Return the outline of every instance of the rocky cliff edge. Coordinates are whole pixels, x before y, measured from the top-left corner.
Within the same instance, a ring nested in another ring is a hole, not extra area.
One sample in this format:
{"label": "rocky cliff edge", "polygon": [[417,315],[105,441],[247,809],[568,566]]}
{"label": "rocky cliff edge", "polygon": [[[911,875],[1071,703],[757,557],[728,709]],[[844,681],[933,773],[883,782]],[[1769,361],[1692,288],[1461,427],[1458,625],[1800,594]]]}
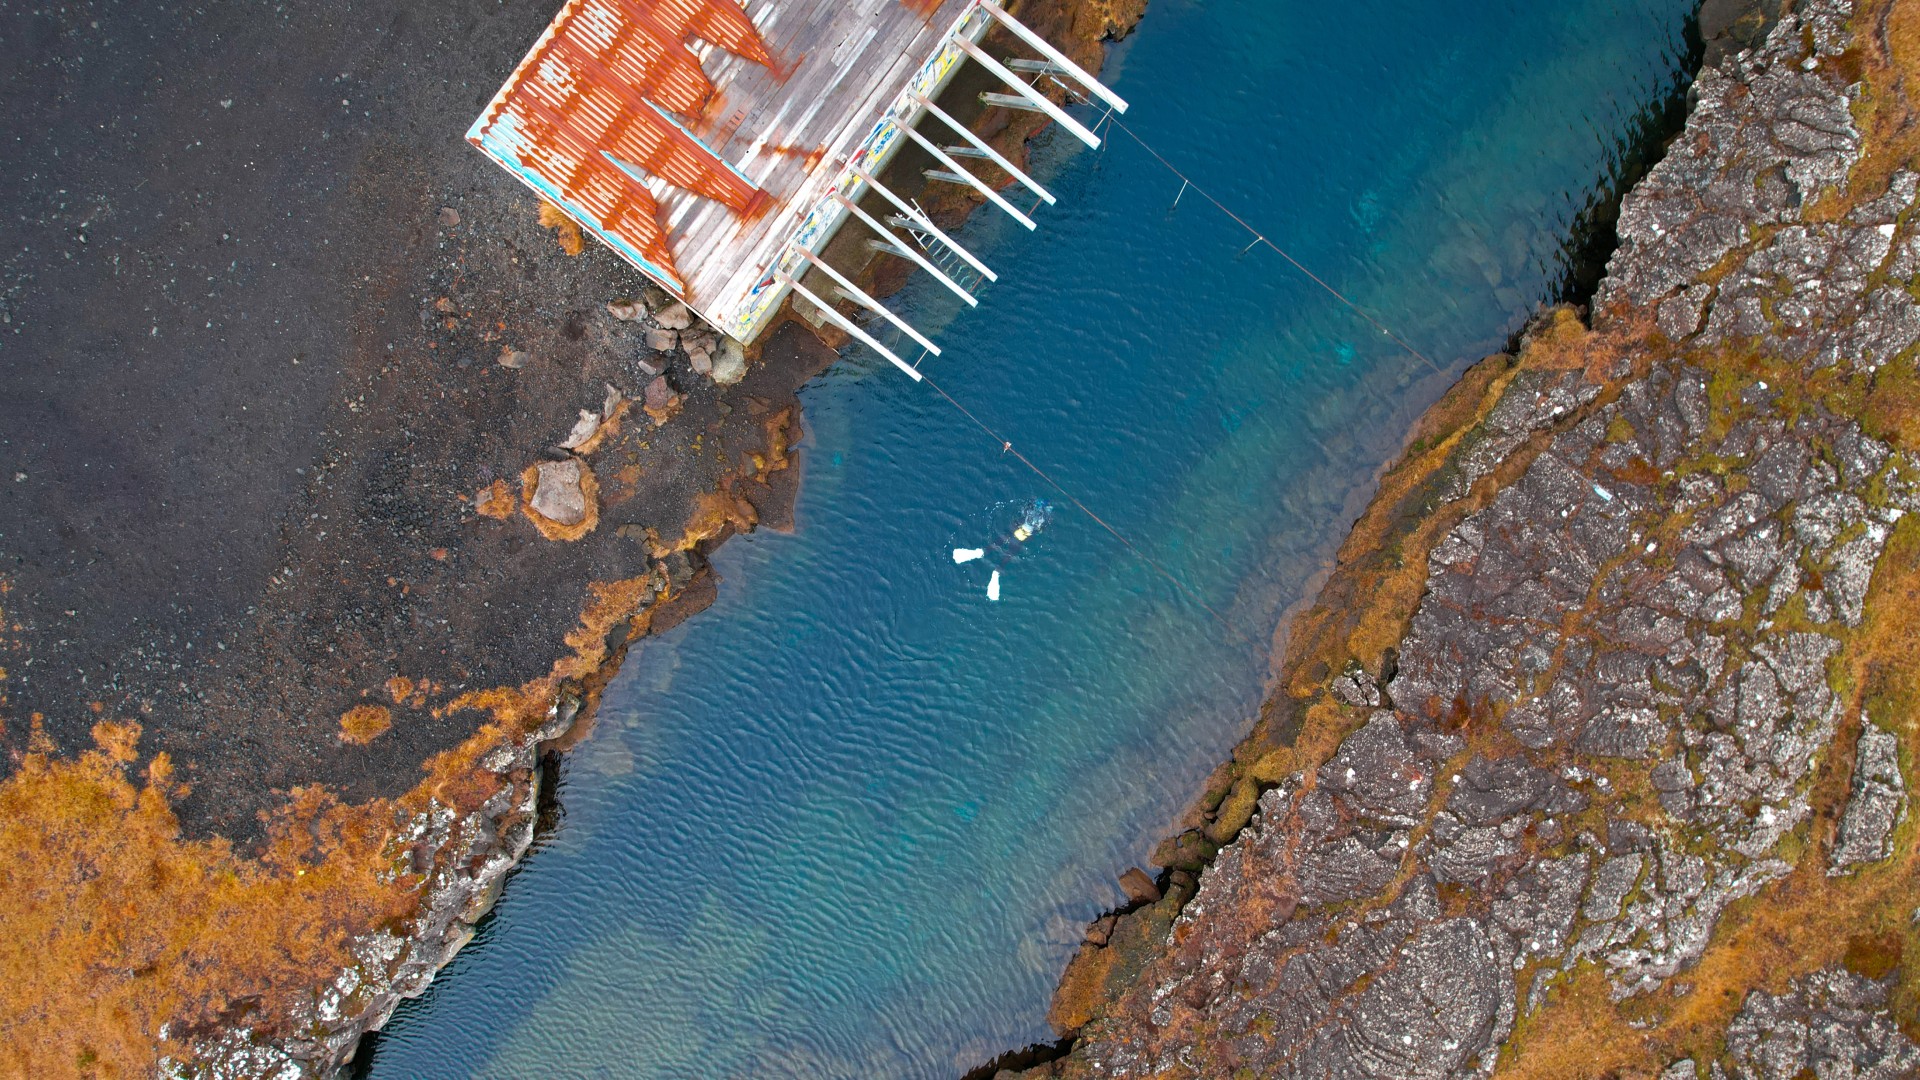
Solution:
{"label": "rocky cliff edge", "polygon": [[1253,733],[1160,852],[1166,897],[1095,925],[1065,977],[1051,1015],[1070,1052],[1023,1075],[1142,1077],[1902,1077],[1920,1074],[1920,981],[1913,972],[1916,853],[1908,808],[1920,682],[1920,459],[1919,305],[1920,239],[1907,73],[1920,69],[1920,3],[1809,0],[1699,77],[1687,127],[1623,206],[1620,246],[1586,325],[1569,309],[1542,318],[1516,356],[1485,360],[1429,416],[1358,525],[1317,605],[1293,623],[1279,684]]}

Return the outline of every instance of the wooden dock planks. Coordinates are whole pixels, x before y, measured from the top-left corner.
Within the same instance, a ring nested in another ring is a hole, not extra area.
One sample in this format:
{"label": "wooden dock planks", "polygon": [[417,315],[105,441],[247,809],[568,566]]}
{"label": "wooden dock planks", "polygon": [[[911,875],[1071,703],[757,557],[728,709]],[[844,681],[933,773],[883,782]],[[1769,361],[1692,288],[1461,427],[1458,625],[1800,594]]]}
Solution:
{"label": "wooden dock planks", "polygon": [[780,68],[771,70],[708,45],[700,50],[701,63],[720,91],[703,124],[694,128],[720,156],[736,166],[773,198],[770,211],[746,220],[718,204],[656,181],[651,185],[669,228],[669,245],[688,286],[688,302],[709,315],[730,304],[763,273],[844,161],[939,44],[968,0],[946,0],[925,15],[901,0],[763,0],[746,6]]}

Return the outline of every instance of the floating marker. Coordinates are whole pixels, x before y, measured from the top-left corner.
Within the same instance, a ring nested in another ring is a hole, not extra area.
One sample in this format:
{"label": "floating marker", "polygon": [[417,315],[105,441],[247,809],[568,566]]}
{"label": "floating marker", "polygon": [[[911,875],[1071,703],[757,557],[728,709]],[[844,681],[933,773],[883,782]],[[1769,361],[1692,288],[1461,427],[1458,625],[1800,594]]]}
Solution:
{"label": "floating marker", "polygon": [[992,572],[987,588],[987,596],[990,601],[998,601],[1000,594],[1000,574],[998,570]]}
{"label": "floating marker", "polygon": [[984,549],[972,548],[955,548],[952,553],[953,561],[957,564],[963,564],[984,557],[985,553]]}

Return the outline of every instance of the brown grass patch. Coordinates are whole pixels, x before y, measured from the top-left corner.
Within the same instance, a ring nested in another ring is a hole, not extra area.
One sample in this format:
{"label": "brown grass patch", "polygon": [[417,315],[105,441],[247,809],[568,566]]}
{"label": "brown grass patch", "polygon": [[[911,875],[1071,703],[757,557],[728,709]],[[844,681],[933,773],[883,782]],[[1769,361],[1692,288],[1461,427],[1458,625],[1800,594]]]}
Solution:
{"label": "brown grass patch", "polygon": [[[1788,879],[1728,910],[1701,962],[1659,994],[1615,1005],[1600,967],[1586,964],[1536,1015],[1520,1024],[1499,1074],[1513,1079],[1653,1074],[1677,1057],[1717,1058],[1726,1026],[1753,988],[1780,993],[1794,977],[1841,964],[1870,978],[1893,978],[1893,1014],[1910,1017],[1920,1005],[1920,974],[1906,961],[1920,944],[1910,913],[1920,906],[1920,850],[1912,817],[1896,831],[1894,857],[1837,879],[1825,876],[1826,856],[1849,791],[1852,749],[1861,711],[1899,735],[1910,795],[1920,772],[1920,528],[1908,519],[1893,534],[1875,577],[1863,626],[1848,634],[1834,682],[1847,704],[1847,724],[1815,774],[1812,822],[1802,827],[1799,863]],[[1843,76],[1867,82],[1855,110],[1867,147],[1844,198],[1824,199],[1808,217],[1836,220],[1856,203],[1878,196],[1895,170],[1920,161],[1920,130],[1910,90],[1920,69],[1920,4],[1910,0],[1867,0],[1855,15],[1856,46],[1837,64]],[[1868,381],[1831,371],[1808,375],[1761,356],[1704,356],[1717,378],[1763,375],[1788,393],[1859,417],[1867,431],[1910,453],[1920,450],[1920,380],[1911,357],[1886,366]]]}
{"label": "brown grass patch", "polygon": [[363,704],[349,709],[340,718],[340,740],[356,745],[366,745],[392,727],[392,713],[385,705]]}
{"label": "brown grass patch", "polygon": [[476,512],[483,516],[499,520],[507,520],[520,508],[517,496],[509,484],[504,479],[495,479],[491,484],[476,495],[474,500]]}
{"label": "brown grass patch", "polygon": [[608,661],[651,625],[653,576],[592,585],[579,623],[566,640],[570,653],[529,684],[467,693],[438,712],[475,708],[493,717],[465,743],[428,761],[422,782],[401,798],[347,806],[317,787],[297,788],[268,824],[268,847],[257,859],[236,855],[226,840],[184,840],[169,804],[185,793],[162,754],[136,773],[140,726],[104,720],[94,728],[96,748],[69,761],[57,758],[44,734],[0,787],[0,843],[10,855],[0,866],[0,1076],[148,1076],[163,1054],[186,1060],[193,1039],[217,1030],[260,1024],[266,1033],[320,985],[355,963],[348,941],[382,927],[399,928],[417,910],[421,877],[404,872],[407,854],[392,845],[396,822],[435,799],[463,813],[475,810],[509,781],[477,765],[487,752],[540,726],[562,693],[578,694],[585,716],[614,668]]}
{"label": "brown grass patch", "polygon": [[[1920,932],[1908,917],[1920,904],[1920,851],[1915,842],[1920,825],[1911,819],[1895,832],[1894,857],[1845,876],[1828,878],[1825,862],[1850,791],[1852,751],[1862,711],[1901,737],[1903,766],[1911,793],[1920,795],[1920,610],[1920,523],[1909,517],[1895,529],[1876,573],[1862,626],[1846,634],[1832,682],[1844,701],[1844,727],[1816,770],[1811,793],[1812,819],[1783,843],[1786,850],[1800,850],[1791,876],[1728,909],[1701,961],[1658,993],[1616,1004],[1608,998],[1608,983],[1598,965],[1587,964],[1534,1016],[1520,1023],[1498,1075],[1517,1079],[1653,1074],[1676,1058],[1715,1059],[1726,1027],[1752,989],[1781,994],[1792,979],[1824,968],[1843,965],[1869,977],[1894,979],[1893,1014],[1909,1017],[1920,1004],[1920,974],[1904,961],[1920,946]],[[1911,380],[1903,375],[1874,386],[1881,413],[1907,415],[1920,404]],[[1765,373],[1785,390],[1804,392],[1824,376],[1798,378],[1771,365]],[[1703,357],[1720,373],[1752,366],[1751,356]],[[1879,432],[1908,453],[1917,449],[1912,438],[1896,428]]]}
{"label": "brown grass patch", "polygon": [[556,242],[568,256],[578,256],[584,249],[584,239],[579,225],[558,206],[542,199],[539,210],[539,223],[542,227],[554,229]]}
{"label": "brown grass patch", "polygon": [[[187,1037],[220,1023],[282,1014],[318,980],[353,963],[346,940],[404,913],[411,904],[411,882],[378,880],[389,863],[381,821],[392,822],[391,803],[346,809],[319,792],[301,791],[270,827],[270,847],[259,860],[236,856],[224,840],[185,841],[168,804],[181,791],[163,754],[137,775],[132,770],[137,724],[103,724],[96,728],[97,748],[69,761],[31,752],[0,789],[0,843],[9,856],[0,866],[0,1073],[15,1076],[147,1076],[161,1053],[181,1054]],[[329,858],[313,861],[323,846]]]}

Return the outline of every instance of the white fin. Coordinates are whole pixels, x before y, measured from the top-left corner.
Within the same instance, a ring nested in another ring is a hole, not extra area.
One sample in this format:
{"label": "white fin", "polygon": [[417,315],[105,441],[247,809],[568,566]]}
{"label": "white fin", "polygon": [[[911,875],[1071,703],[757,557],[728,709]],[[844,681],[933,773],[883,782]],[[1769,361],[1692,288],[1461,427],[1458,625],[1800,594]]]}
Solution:
{"label": "white fin", "polygon": [[990,601],[998,601],[1000,596],[1000,572],[996,570],[992,572],[987,588],[987,596]]}
{"label": "white fin", "polygon": [[955,564],[963,564],[983,557],[985,553],[983,549],[957,548],[951,553]]}

